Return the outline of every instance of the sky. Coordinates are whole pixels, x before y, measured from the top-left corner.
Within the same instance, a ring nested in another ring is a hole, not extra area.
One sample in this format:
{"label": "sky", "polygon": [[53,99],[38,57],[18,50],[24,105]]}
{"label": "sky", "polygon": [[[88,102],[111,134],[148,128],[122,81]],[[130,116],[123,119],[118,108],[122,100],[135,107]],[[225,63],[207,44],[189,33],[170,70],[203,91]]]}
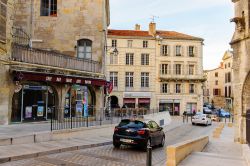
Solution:
{"label": "sky", "polygon": [[231,50],[229,43],[232,37],[234,30],[234,23],[230,23],[230,19],[234,17],[234,12],[233,3],[229,0],[174,0],[176,1],[168,0],[110,0],[110,13],[111,23],[109,27],[111,29],[134,29],[135,24],[140,24],[142,30],[148,30],[148,25],[151,20],[152,16],[156,16],[155,19],[156,25],[158,30],[171,30],[203,38],[204,39],[203,56],[203,63],[204,69],[213,69],[219,66],[224,53],[227,50]]}

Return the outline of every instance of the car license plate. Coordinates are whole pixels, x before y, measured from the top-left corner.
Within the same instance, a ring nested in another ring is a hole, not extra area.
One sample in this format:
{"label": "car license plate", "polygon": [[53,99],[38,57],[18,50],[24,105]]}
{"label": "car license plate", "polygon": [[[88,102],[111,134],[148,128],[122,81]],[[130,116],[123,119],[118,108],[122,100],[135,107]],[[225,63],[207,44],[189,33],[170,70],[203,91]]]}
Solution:
{"label": "car license plate", "polygon": [[132,140],[130,139],[120,139],[121,142],[130,143],[132,143]]}

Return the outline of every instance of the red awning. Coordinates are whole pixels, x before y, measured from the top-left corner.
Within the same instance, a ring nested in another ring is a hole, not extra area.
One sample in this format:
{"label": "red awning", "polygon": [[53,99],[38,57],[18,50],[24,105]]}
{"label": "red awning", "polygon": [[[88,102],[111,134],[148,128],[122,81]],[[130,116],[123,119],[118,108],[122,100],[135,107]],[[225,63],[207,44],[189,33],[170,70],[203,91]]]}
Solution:
{"label": "red awning", "polygon": [[123,101],[124,104],[135,103],[135,98],[124,98]]}
{"label": "red awning", "polygon": [[35,81],[49,82],[58,83],[72,84],[89,85],[103,86],[106,85],[106,80],[100,79],[85,78],[81,77],[68,76],[52,74],[31,73],[28,72],[16,72],[14,78],[20,81],[22,80]]}
{"label": "red awning", "polygon": [[150,103],[150,98],[139,98],[138,101],[138,103],[146,103],[146,104]]}

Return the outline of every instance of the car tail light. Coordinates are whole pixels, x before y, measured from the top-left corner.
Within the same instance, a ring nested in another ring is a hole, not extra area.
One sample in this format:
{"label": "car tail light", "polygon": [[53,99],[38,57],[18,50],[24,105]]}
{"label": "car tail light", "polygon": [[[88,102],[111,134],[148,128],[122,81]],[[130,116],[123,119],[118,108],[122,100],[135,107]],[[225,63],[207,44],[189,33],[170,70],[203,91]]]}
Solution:
{"label": "car tail light", "polygon": [[139,130],[136,132],[140,135],[144,135],[145,134],[145,130]]}
{"label": "car tail light", "polygon": [[205,118],[202,118],[202,120],[205,120]]}

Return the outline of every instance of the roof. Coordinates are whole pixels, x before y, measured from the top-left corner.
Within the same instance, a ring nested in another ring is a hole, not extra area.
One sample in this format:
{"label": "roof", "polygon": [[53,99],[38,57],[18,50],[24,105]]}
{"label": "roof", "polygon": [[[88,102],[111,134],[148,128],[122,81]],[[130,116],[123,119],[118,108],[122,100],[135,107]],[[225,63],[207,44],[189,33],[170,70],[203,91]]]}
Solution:
{"label": "roof", "polygon": [[[108,32],[108,36],[114,36],[131,37],[152,37],[154,36],[150,35],[148,31],[136,30],[119,30],[109,29]],[[163,38],[176,39],[180,39],[195,40],[199,40],[203,41],[203,39],[198,37],[196,37],[189,35],[173,31],[169,31],[157,30],[156,32],[156,36],[158,35]]]}
{"label": "roof", "polygon": [[230,52],[229,50],[225,52],[223,57],[222,60],[226,60],[227,59],[232,58],[233,54],[231,50]]}

